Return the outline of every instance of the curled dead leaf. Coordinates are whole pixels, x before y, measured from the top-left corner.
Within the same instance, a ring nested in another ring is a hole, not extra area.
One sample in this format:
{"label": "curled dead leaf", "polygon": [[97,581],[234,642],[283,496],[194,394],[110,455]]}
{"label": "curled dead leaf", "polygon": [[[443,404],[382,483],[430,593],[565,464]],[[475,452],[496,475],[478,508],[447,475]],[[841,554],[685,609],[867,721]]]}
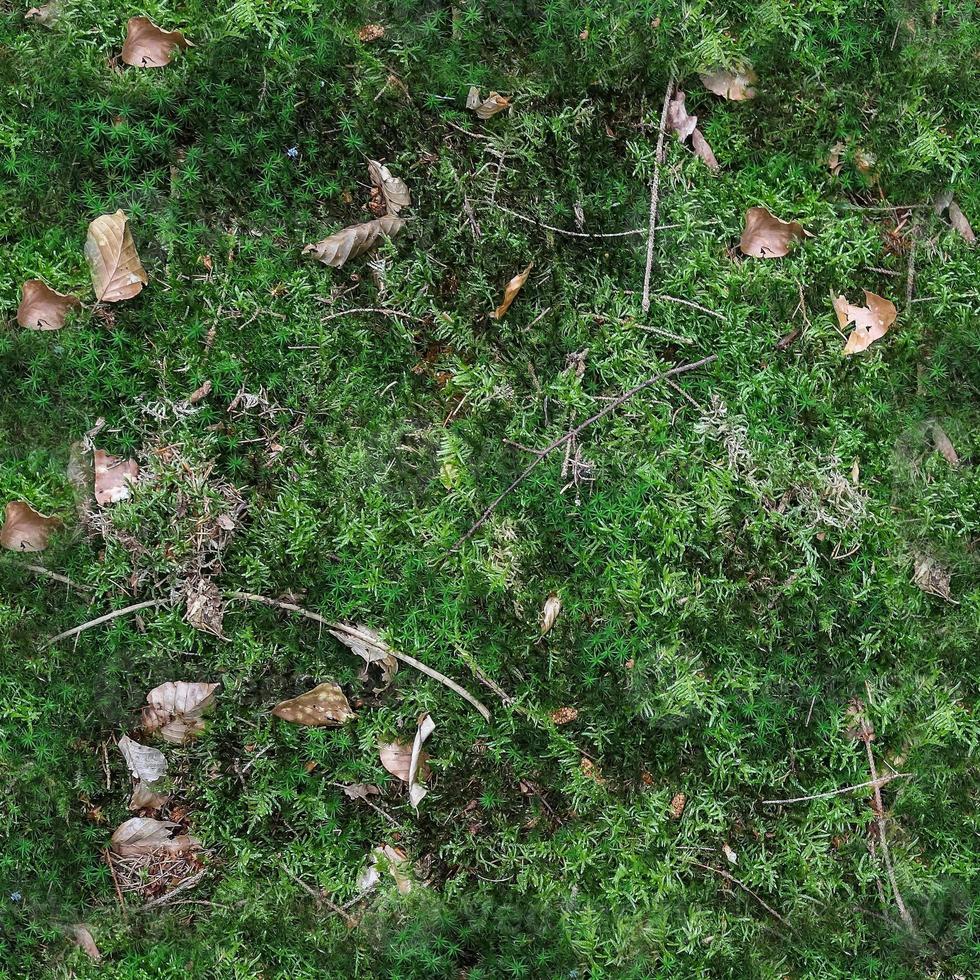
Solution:
{"label": "curled dead leaf", "polygon": [[146,695],[147,705],[142,710],[142,724],[144,731],[150,733],[158,731],[163,739],[172,744],[185,744],[205,729],[204,715],[213,707],[217,683],[170,681],[157,686]]}
{"label": "curled dead leaf", "polygon": [[192,836],[184,834],[173,836],[173,832],[179,825],[170,821],[163,821],[147,817],[135,817],[127,820],[118,827],[110,839],[110,846],[113,852],[121,857],[136,857],[146,855],[176,856],[185,855],[201,849],[201,843]]}
{"label": "curled dead leaf", "polygon": [[542,608],[540,633],[543,636],[549,632],[553,627],[561,611],[562,605],[560,597],[555,593],[551,593],[547,598]]}
{"label": "curled dead leaf", "polygon": [[765,208],[756,206],[746,210],[743,232],[740,241],[740,250],[747,256],[763,258],[776,258],[788,255],[795,241],[802,239],[809,233],[796,221],[785,222],[773,215]]}
{"label": "curled dead leaf", "polygon": [[37,512],[28,503],[21,501],[12,501],[6,505],[4,514],[5,518],[0,531],[0,546],[12,551],[23,552],[39,552],[46,549],[51,535],[62,523],[58,518],[45,516]]}
{"label": "curled dead leaf", "polygon": [[486,120],[510,107],[510,100],[496,92],[491,92],[486,99],[482,99],[479,86],[474,86],[469,89],[466,102],[466,108],[474,112],[480,120]]}
{"label": "curled dead leaf", "polygon": [[951,581],[951,572],[933,557],[917,550],[914,554],[914,567],[913,580],[915,585],[925,593],[941,598],[948,602],[953,602],[950,585]]}
{"label": "curled dead leaf", "polygon": [[296,724],[314,727],[338,727],[355,716],[347,699],[339,685],[333,682],[324,682],[310,691],[295,698],[281,702],[274,707],[272,714],[284,720]]}
{"label": "curled dead leaf", "polygon": [[94,477],[95,497],[98,504],[104,506],[128,499],[131,495],[130,487],[137,481],[139,474],[139,467],[135,461],[113,456],[99,450],[94,451]]}
{"label": "curled dead leaf", "polygon": [[944,430],[937,420],[932,420],[929,424],[929,429],[934,447],[940,452],[950,466],[955,467],[959,465],[960,460],[955,448]]}
{"label": "curled dead leaf", "polygon": [[893,303],[867,290],[864,290],[867,306],[861,307],[850,304],[843,295],[834,298],[833,303],[841,329],[853,321],[856,326],[849,336],[843,351],[843,355],[849,355],[863,351],[887,333],[897,316],[897,310]]}
{"label": "curled dead leaf", "polygon": [[752,100],[755,96],[756,92],[753,86],[758,77],[750,66],[745,66],[737,71],[718,70],[699,74],[700,80],[707,90],[726,99],[734,101]]}
{"label": "curled dead leaf", "polygon": [[355,783],[341,787],[344,794],[348,799],[357,800],[367,800],[369,796],[380,795],[380,789],[375,784]]}
{"label": "curled dead leaf", "polygon": [[161,751],[155,748],[137,743],[125,735],[118,741],[118,747],[124,758],[131,775],[135,780],[148,784],[152,784],[165,777],[167,772],[167,760]]}
{"label": "curled dead leaf", "polygon": [[413,743],[408,774],[409,792],[411,805],[417,810],[419,804],[428,791],[418,778],[420,767],[425,765],[426,758],[422,750],[423,745],[436,726],[427,712],[420,720],[416,735]]}
{"label": "curled dead leaf", "polygon": [[186,588],[185,620],[194,628],[220,638],[224,638],[223,630],[224,602],[220,591],[211,578],[197,576],[188,581]]}
{"label": "curled dead leaf", "polygon": [[371,249],[381,240],[394,237],[403,228],[405,221],[391,214],[367,222],[349,226],[318,242],[304,247],[302,254],[311,255],[317,260],[330,267],[340,268],[350,259],[358,256]]}
{"label": "curled dead leaf", "polygon": [[169,65],[176,51],[193,46],[180,31],[168,31],[159,27],[147,17],[133,17],[127,23],[127,34],[122,51],[122,59],[125,64],[136,67],[163,67]]}
{"label": "curled dead leaf", "polygon": [[[411,797],[413,785],[422,788],[420,784],[427,780],[429,773],[427,764],[428,754],[422,749],[419,734],[422,730],[421,724],[414,743],[398,742],[382,744],[379,748],[381,763],[387,771],[400,780],[409,784]],[[416,743],[418,743],[418,750],[416,753]],[[426,715],[423,720],[430,716]]]}
{"label": "curled dead leaf", "polygon": [[577,719],[578,715],[578,710],[573,707],[562,707],[552,712],[550,718],[558,726],[568,724]]}
{"label": "curled dead leaf", "polygon": [[374,693],[379,693],[389,686],[398,669],[398,662],[383,639],[374,631],[363,625],[352,626],[348,624],[337,624],[344,628],[328,632],[365,661],[365,666],[360,676],[362,680],[368,680],[368,666],[377,662],[382,669],[382,682],[380,687],[374,689]]}
{"label": "curled dead leaf", "polygon": [[149,281],[137,253],[126,215],[121,209],[113,214],[102,215],[90,222],[85,247],[85,254],[90,266],[94,291],[98,301],[111,303],[135,297]]}
{"label": "curled dead leaf", "polygon": [[533,267],[533,262],[530,262],[522,272],[515,276],[506,284],[503,299],[496,309],[493,315],[497,320],[501,320],[512,304],[520,291],[526,282],[530,272]]}
{"label": "curled dead leaf", "polygon": [[70,926],[68,930],[74,943],[91,959],[95,962],[101,962],[102,955],[89,928],[83,924],[75,924]]}
{"label": "curled dead leaf", "polygon": [[81,307],[81,301],[73,295],[60,293],[46,285],[42,280],[32,279],[23,282],[21,299],[17,312],[17,323],[24,328],[43,331],[51,331],[60,329],[64,326],[66,317],[70,311]]}
{"label": "curled dead leaf", "polygon": [[390,845],[382,845],[372,850],[368,864],[358,879],[358,887],[361,892],[368,892],[377,886],[381,879],[381,871],[386,869],[392,875],[399,893],[406,894],[411,890],[412,885],[409,875],[409,861],[405,851]]}
{"label": "curled dead leaf", "polygon": [[827,165],[832,174],[839,175],[843,166],[842,155],[847,151],[847,145],[843,142],[838,141],[832,146],[828,156]]}
{"label": "curled dead leaf", "polygon": [[727,842],[723,842],[721,849],[729,863],[733,864],[737,864],[737,855]]}
{"label": "curled dead leaf", "polygon": [[24,20],[49,28],[52,28],[60,17],[62,12],[62,5],[58,0],[54,0],[46,4],[28,9],[24,14]]}
{"label": "curled dead leaf", "polygon": [[693,150],[711,170],[719,170],[719,165],[708,142],[697,127],[697,117],[688,113],[685,106],[686,94],[678,88],[668,106],[668,113],[667,118],[668,124],[682,143],[689,139]]}
{"label": "curled dead leaf", "polygon": [[167,803],[170,798],[170,794],[156,791],[143,781],[138,781],[133,790],[128,806],[129,811],[146,810],[158,810]]}
{"label": "curled dead leaf", "polygon": [[970,223],[953,198],[951,190],[939,195],[934,206],[936,214],[941,216],[944,212],[948,213],[950,223],[955,230],[971,245],[976,242],[976,236]]}
{"label": "curled dead leaf", "polygon": [[403,180],[393,175],[389,168],[377,161],[369,160],[368,164],[369,176],[373,184],[380,192],[389,215],[397,215],[403,208],[411,206],[411,198],[409,190]]}

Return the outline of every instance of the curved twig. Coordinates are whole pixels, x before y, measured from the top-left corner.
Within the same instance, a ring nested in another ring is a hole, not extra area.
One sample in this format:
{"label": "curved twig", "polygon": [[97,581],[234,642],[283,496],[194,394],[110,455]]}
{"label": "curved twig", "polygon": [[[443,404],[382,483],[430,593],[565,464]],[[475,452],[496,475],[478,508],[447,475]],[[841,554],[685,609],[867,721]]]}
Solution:
{"label": "curved twig", "polygon": [[704,870],[711,871],[729,882],[738,886],[757,901],[760,905],[791,932],[795,931],[792,925],[778,912],[749,887],[726,871],[695,861],[693,865]]}
{"label": "curved twig", "polygon": [[760,801],[765,805],[788,804],[832,797],[845,794],[855,790],[872,787],[877,788],[895,779],[911,777],[912,773],[893,773],[878,778],[835,790],[796,798],[767,800]]}
{"label": "curved twig", "polygon": [[62,640],[79,634],[93,627],[144,609],[168,604],[172,600],[164,598],[159,598],[144,601],[125,607],[89,621],[57,635],[46,641],[44,646],[50,646]]}

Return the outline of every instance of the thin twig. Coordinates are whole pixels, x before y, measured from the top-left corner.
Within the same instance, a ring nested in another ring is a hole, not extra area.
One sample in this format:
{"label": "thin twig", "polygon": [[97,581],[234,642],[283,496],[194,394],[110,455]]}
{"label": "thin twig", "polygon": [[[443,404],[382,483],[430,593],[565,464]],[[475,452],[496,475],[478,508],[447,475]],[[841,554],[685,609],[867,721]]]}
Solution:
{"label": "thin twig", "polygon": [[483,512],[477,521],[452,545],[447,554],[454,552],[481,527],[505,498],[526,480],[536,467],[553,451],[576,437],[588,426],[602,419],[639,392],[664,379],[694,370],[717,360],[717,355],[710,355],[695,362],[688,363],[654,375],[616,398],[607,406],[555,440],[539,452],[535,459],[520,474]]}
{"label": "thin twig", "polygon": [[89,592],[94,591],[93,587],[77,583],[65,576],[39,565],[16,561],[11,558],[11,563],[28,571],[50,578],[76,590]]}
{"label": "thin twig", "polygon": [[909,251],[906,292],[906,307],[911,305],[913,296],[915,281],[915,258],[916,250],[914,240]]}
{"label": "thin twig", "polygon": [[126,913],[126,906],[115,870],[112,860],[110,852],[108,848],[103,848],[103,854],[108,865],[119,905],[124,917]]}
{"label": "thin twig", "polygon": [[137,910],[141,912],[160,907],[168,904],[175,899],[178,895],[195,887],[208,874],[208,869],[206,868],[191,877],[181,882],[172,889],[164,894],[147,902]]}
{"label": "thin twig", "polygon": [[295,604],[255,594],[242,592],[233,592],[228,594],[228,598],[257,602],[273,607],[291,611],[326,626],[328,629],[343,633],[353,637],[360,643],[379,650],[433,678],[452,690],[469,703],[489,722],[491,712],[485,705],[454,681],[435,669],[428,666],[415,658],[386,646],[382,647],[369,635],[348,624],[331,621],[320,615]]}
{"label": "thin twig", "polygon": [[158,598],[144,601],[125,607],[89,621],[57,635],[46,641],[44,646],[50,646],[62,640],[79,634],[98,625],[144,609],[168,604],[171,600],[163,598]]}
{"label": "thin twig", "polygon": [[651,186],[651,196],[646,261],[643,286],[642,309],[644,313],[648,312],[650,304],[649,292],[659,205],[660,185],[660,178],[664,155],[664,143],[668,110],[675,83],[673,74],[671,74],[664,97],[655,156],[655,169]]}
{"label": "thin twig", "polygon": [[904,778],[911,778],[912,773],[895,773],[883,776],[876,780],[871,780],[832,791],[800,797],[786,799],[762,800],[762,804],[789,804],[837,796],[868,787],[880,787],[895,779]]}
{"label": "thin twig", "polygon": [[773,908],[754,891],[741,881],[733,876],[729,873],[721,869],[695,861],[694,860],[693,865],[702,869],[713,872],[729,882],[738,886],[757,901],[770,914],[792,932],[795,931],[792,925],[779,913]]}
{"label": "thin twig", "polygon": [[341,917],[349,928],[353,928],[357,925],[357,921],[325,895],[322,890],[316,890],[290,871],[285,862],[281,860],[281,866],[289,878],[302,888],[313,898],[317,905],[324,904]]}
{"label": "thin twig", "polygon": [[646,229],[636,229],[625,231],[609,233],[585,233],[551,226],[533,217],[529,217],[509,209],[495,202],[494,207],[527,223],[535,225],[558,234],[580,238],[612,238],[646,234]]}
{"label": "thin twig", "polygon": [[[389,316],[405,318],[417,322],[425,322],[424,318],[399,310],[384,308],[354,308],[324,315],[320,318],[322,322],[353,314],[374,313]],[[332,302],[328,299],[320,297],[316,297],[319,302],[324,303]]]}
{"label": "thin twig", "polygon": [[725,322],[726,318],[723,314],[705,307],[699,304],[685,299],[663,294],[658,294],[651,297],[653,299],[671,302],[690,307],[712,316]]}

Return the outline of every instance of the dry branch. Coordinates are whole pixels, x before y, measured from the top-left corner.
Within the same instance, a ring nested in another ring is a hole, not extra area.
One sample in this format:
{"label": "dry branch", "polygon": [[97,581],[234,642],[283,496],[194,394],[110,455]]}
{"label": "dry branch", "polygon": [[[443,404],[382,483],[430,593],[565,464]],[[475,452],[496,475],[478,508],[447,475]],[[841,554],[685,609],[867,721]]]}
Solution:
{"label": "dry branch", "polygon": [[651,187],[651,198],[646,259],[643,288],[642,309],[644,313],[648,312],[650,304],[649,291],[659,204],[660,178],[664,155],[664,144],[669,104],[675,85],[674,76],[671,75],[664,97],[655,157],[655,169]]}

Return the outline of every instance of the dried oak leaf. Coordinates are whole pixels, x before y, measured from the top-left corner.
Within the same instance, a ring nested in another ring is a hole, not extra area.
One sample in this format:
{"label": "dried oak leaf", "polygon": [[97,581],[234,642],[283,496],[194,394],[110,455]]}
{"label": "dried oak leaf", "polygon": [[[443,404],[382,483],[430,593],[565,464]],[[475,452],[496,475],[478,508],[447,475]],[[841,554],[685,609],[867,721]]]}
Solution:
{"label": "dried oak leaf", "polygon": [[197,576],[187,582],[186,589],[185,621],[198,630],[224,639],[223,629],[224,603],[220,591],[211,578]]}
{"label": "dried oak leaf", "polygon": [[686,94],[678,88],[668,106],[667,122],[682,143],[690,139],[693,150],[711,170],[719,170],[719,165],[708,142],[697,127],[697,116],[691,115],[687,112],[685,105]]}
{"label": "dried oak leaf", "polygon": [[348,799],[357,800],[367,800],[369,796],[380,794],[380,788],[373,784],[357,783],[341,787],[344,794]]}
{"label": "dried oak leaf", "polygon": [[59,293],[37,278],[23,282],[21,299],[17,312],[17,321],[20,326],[29,329],[45,331],[59,330],[64,326],[66,317],[70,311],[81,307],[81,301],[73,295]]}
{"label": "dried oak leaf", "polygon": [[914,557],[914,571],[913,580],[916,586],[924,592],[941,598],[949,602],[953,601],[950,587],[951,573],[933,557],[922,552],[916,551]]}
{"label": "dried oak leaf", "polygon": [[193,836],[184,834],[173,837],[172,833],[179,825],[170,821],[163,821],[147,817],[135,817],[127,820],[118,827],[110,839],[110,846],[113,852],[121,857],[136,857],[146,855],[156,855],[173,857],[187,854],[201,849],[201,843]]}
{"label": "dried oak leaf", "polygon": [[378,663],[382,671],[382,685],[374,689],[375,693],[379,693],[389,686],[398,669],[398,662],[385,642],[376,632],[363,625],[352,626],[348,624],[338,624],[343,630],[329,630],[332,635],[365,661],[365,666],[360,676],[362,680],[367,680],[369,666],[374,663]]}
{"label": "dried oak leaf", "polygon": [[339,685],[333,682],[326,682],[295,698],[281,702],[274,707],[272,713],[283,720],[296,724],[315,727],[338,727],[355,716],[347,699]]}
{"label": "dried oak leaf", "polygon": [[138,781],[133,790],[128,806],[129,811],[146,810],[157,810],[164,806],[170,798],[170,794],[156,791],[143,781]]}
{"label": "dried oak leaf", "polygon": [[802,239],[808,234],[800,223],[794,221],[786,222],[774,216],[765,207],[752,207],[746,211],[743,230],[740,241],[740,250],[747,256],[763,258],[776,258],[788,255],[795,241]]}
{"label": "dried oak leaf", "polygon": [[552,629],[560,613],[562,606],[560,597],[555,593],[551,593],[547,598],[542,609],[541,618],[540,635],[544,636]]}
{"label": "dried oak leaf", "polygon": [[510,107],[510,100],[496,92],[491,92],[486,99],[482,99],[479,86],[474,86],[469,89],[466,102],[467,109],[474,111],[478,118],[484,121]]}
{"label": "dried oak leaf", "polygon": [[100,450],[94,450],[94,477],[95,497],[98,504],[104,506],[128,499],[131,495],[130,487],[137,481],[139,474],[139,465],[133,460],[128,460],[110,455]]}
{"label": "dried oak leaf", "polygon": [[389,215],[397,215],[403,208],[411,206],[411,198],[409,190],[403,180],[393,175],[389,168],[377,161],[369,160],[368,165],[369,177],[382,196],[386,208]]}
{"label": "dried oak leaf", "polygon": [[162,752],[158,749],[135,742],[127,736],[123,736],[118,743],[118,747],[124,758],[131,775],[135,780],[148,784],[152,784],[165,777],[167,772],[167,761]]}
{"label": "dried oak leaf", "polygon": [[897,317],[897,310],[893,303],[865,289],[867,307],[861,307],[850,304],[843,295],[835,297],[833,301],[835,311],[841,328],[853,321],[856,326],[849,336],[843,351],[844,356],[864,351],[873,343],[885,335]]}
{"label": "dried oak leaf", "polygon": [[128,224],[128,218],[121,209],[113,214],[102,215],[90,222],[85,247],[85,254],[90,266],[94,291],[98,301],[111,303],[135,297],[149,281],[139,258]]}
{"label": "dried oak leaf", "polygon": [[358,34],[359,40],[365,43],[371,43],[382,38],[385,34],[385,28],[380,24],[372,23],[366,25],[359,29]]}
{"label": "dried oak leaf", "polygon": [[204,715],[212,708],[218,683],[171,681],[157,686],[146,695],[147,705],[142,710],[142,727],[147,733],[158,732],[165,741],[172,744],[185,744],[205,730]]}
{"label": "dried oak leaf", "polygon": [[330,267],[340,268],[350,259],[358,256],[374,247],[380,239],[392,238],[403,228],[405,221],[391,214],[370,221],[346,227],[325,239],[304,247],[302,254],[311,255],[317,260]]}
{"label": "dried oak leaf", "polygon": [[39,552],[45,550],[48,545],[50,536],[54,530],[60,527],[62,523],[58,518],[45,516],[37,512],[28,503],[21,501],[13,501],[6,504],[3,524],[0,528],[0,546],[12,551],[23,552]]}
{"label": "dried oak leaf", "polygon": [[573,707],[562,707],[552,712],[550,717],[555,724],[561,726],[572,722],[578,718],[578,710]]}
{"label": "dried oak leaf", "polygon": [[390,845],[382,845],[373,850],[368,864],[358,879],[358,887],[361,892],[366,892],[376,887],[381,878],[381,869],[386,868],[395,880],[397,890],[402,894],[408,893],[412,887],[408,872],[409,861],[406,852]]}
{"label": "dried oak leaf", "polygon": [[506,284],[502,301],[497,307],[493,315],[498,321],[502,319],[514,301],[520,291],[526,282],[530,272],[533,267],[533,262],[530,262],[522,272],[515,276]]}
{"label": "dried oak leaf", "polygon": [[757,76],[751,67],[745,66],[739,71],[718,70],[699,74],[700,79],[705,88],[711,92],[728,100],[737,101],[750,100],[755,97],[757,91],[752,87],[757,80]]}
{"label": "dried oak leaf", "polygon": [[95,962],[101,962],[102,955],[89,928],[85,925],[80,923],[69,926],[68,930],[74,943],[91,959]]}
{"label": "dried oak leaf", "polygon": [[159,27],[147,17],[134,17],[129,20],[127,26],[127,34],[122,51],[122,59],[125,64],[136,67],[163,67],[169,65],[177,49],[185,49],[194,45],[179,31],[168,31]]}
{"label": "dried oak leaf", "polygon": [[[385,769],[401,781],[409,783],[411,797],[413,785],[422,788],[420,784],[427,780],[429,773],[427,764],[428,754],[422,749],[418,731],[415,741],[411,743],[401,742],[386,743],[379,746],[380,759]],[[419,746],[416,753],[416,742]],[[423,731],[420,724],[419,732]]]}

